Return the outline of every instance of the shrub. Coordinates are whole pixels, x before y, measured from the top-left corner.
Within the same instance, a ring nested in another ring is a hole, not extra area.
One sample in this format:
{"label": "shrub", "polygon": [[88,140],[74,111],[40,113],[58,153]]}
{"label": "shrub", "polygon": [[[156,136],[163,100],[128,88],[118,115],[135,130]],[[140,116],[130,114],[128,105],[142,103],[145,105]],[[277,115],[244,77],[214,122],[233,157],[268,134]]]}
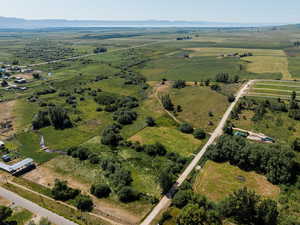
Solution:
{"label": "shrub", "polygon": [[93,207],[93,202],[90,196],[85,195],[81,195],[81,194],[77,196],[75,200],[75,204],[78,209],[82,211],[86,211],[88,212],[92,211]]}
{"label": "shrub", "polygon": [[147,116],[146,121],[147,126],[152,127],[156,125],[155,121],[152,117],[148,117]]}
{"label": "shrub", "polygon": [[90,190],[92,194],[99,198],[105,198],[109,196],[111,192],[111,191],[108,185],[104,184],[95,184],[93,185],[92,185]]}
{"label": "shrub", "polygon": [[182,123],[179,128],[180,131],[184,133],[190,134],[193,133],[194,129],[193,128],[190,124],[186,123]]}
{"label": "shrub", "polygon": [[174,84],[173,83],[173,88],[181,89],[182,88],[186,87],[186,82],[183,80],[176,80]]}
{"label": "shrub", "polygon": [[206,132],[205,134],[204,130],[200,129],[195,129],[194,133],[193,134],[195,138],[200,139],[205,139],[206,137]]}
{"label": "shrub", "polygon": [[67,200],[75,198],[79,193],[80,195],[80,190],[74,189],[73,189],[67,186],[67,182],[65,181],[61,181],[57,179],[55,180],[55,184],[51,191],[52,195],[53,195],[54,199],[58,200],[67,201]]}
{"label": "shrub", "polygon": [[137,194],[131,187],[127,186],[126,186],[122,188],[121,188],[119,192],[117,193],[118,197],[121,202],[125,202],[126,203],[134,201],[138,199],[138,195]]}

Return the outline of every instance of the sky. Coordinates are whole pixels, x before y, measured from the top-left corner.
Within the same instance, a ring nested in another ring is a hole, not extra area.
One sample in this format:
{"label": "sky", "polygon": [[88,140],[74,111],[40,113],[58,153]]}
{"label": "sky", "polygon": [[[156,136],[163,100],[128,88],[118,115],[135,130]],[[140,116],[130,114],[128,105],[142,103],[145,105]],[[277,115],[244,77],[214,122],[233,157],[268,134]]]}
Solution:
{"label": "sky", "polygon": [[151,19],[160,20],[177,20],[200,21],[232,22],[251,23],[300,23],[300,0],[0,0],[1,4],[1,11],[0,16],[33,19],[86,19],[109,20],[147,20]]}

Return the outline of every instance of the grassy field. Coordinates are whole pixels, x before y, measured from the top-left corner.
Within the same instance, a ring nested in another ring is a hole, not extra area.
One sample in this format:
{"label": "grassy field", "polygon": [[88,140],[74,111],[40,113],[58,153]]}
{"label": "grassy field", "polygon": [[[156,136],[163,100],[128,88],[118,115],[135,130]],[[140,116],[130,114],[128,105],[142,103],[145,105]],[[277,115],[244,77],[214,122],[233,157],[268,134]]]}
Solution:
{"label": "grassy field", "polygon": [[184,134],[175,128],[165,127],[147,127],[129,139],[132,141],[138,141],[143,144],[153,144],[157,142],[161,143],[166,147],[168,151],[172,152],[176,152],[182,155],[183,156],[187,156],[196,151],[203,143],[202,141],[195,139],[192,135]]}
{"label": "grassy field", "polygon": [[268,182],[264,176],[256,174],[255,172],[246,172],[234,166],[232,166],[228,163],[217,163],[210,161],[206,161],[204,168],[200,172],[195,181],[194,186],[194,192],[205,195],[210,199],[216,201],[222,200],[226,196],[234,191],[242,188],[245,186],[255,191],[259,194],[266,197],[276,199],[280,192],[280,188]]}
{"label": "grassy field", "polygon": [[249,94],[255,94],[265,96],[282,97],[289,98],[293,91],[297,92],[295,93],[300,93],[300,83],[295,81],[291,82],[287,82],[283,81],[281,82],[277,81],[258,81],[249,89]]}
{"label": "grassy field", "polygon": [[246,67],[246,71],[259,74],[265,74],[269,73],[272,74],[281,73],[284,79],[290,79],[291,75],[288,68],[288,61],[284,51],[278,50],[261,49],[233,48],[190,48],[186,50],[194,51],[190,56],[206,56],[206,57],[210,56],[219,57],[220,55],[238,53],[240,54],[250,52],[254,55],[250,57],[245,57],[240,60],[247,62]]}
{"label": "grassy field", "polygon": [[34,215],[31,212],[25,209],[22,209],[16,208],[13,213],[13,215],[6,221],[9,223],[16,223],[18,225],[26,225],[32,217]]}
{"label": "grassy field", "polygon": [[[183,111],[178,113],[178,117],[181,121],[185,121],[192,124],[194,127],[199,128],[205,129],[207,131],[212,131],[215,127],[221,118],[229,104],[226,96],[211,90],[209,87],[190,86],[182,89],[172,89],[170,94],[173,101],[175,105],[181,105],[183,110]],[[207,122],[212,121],[214,125],[210,126]],[[209,116],[209,112],[213,112],[213,117]]]}

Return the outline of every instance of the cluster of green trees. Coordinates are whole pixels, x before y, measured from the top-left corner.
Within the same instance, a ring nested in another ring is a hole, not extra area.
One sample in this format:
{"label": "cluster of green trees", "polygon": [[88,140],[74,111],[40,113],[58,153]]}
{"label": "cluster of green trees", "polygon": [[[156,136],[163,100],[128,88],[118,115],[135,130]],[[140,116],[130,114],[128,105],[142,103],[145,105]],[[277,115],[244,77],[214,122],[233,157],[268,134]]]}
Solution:
{"label": "cluster of green trees", "polygon": [[66,201],[74,199],[74,203],[79,210],[84,211],[91,211],[93,208],[93,203],[92,199],[88,196],[84,195],[82,195],[80,190],[68,187],[67,182],[56,179],[55,184],[51,191],[52,196],[57,200]]}
{"label": "cluster of green trees", "polygon": [[119,144],[123,139],[121,135],[120,134],[120,129],[122,128],[121,126],[117,124],[113,124],[113,125],[107,127],[103,130],[102,134],[101,143],[105,145],[107,145],[113,147],[117,147]]}
{"label": "cluster of green trees", "polygon": [[140,194],[131,187],[132,181],[133,181],[132,176],[130,171],[123,168],[120,162],[114,158],[105,158],[100,161],[100,166],[104,171],[105,178],[106,176],[109,181],[109,185],[117,195],[120,201],[125,202],[131,202],[139,199],[140,198]]}
{"label": "cluster of green trees", "polygon": [[132,124],[137,118],[137,113],[128,109],[121,109],[115,112],[114,112],[113,116],[113,120],[114,120],[123,125],[125,125]]}
{"label": "cluster of green trees", "polygon": [[[64,58],[77,56],[80,54],[76,53],[76,52],[74,48],[66,47],[63,45],[52,41],[40,40],[36,40],[26,44],[25,48],[20,49],[15,52],[15,56],[18,58],[42,61],[46,62]],[[15,65],[19,64],[18,60],[14,60]]]}
{"label": "cluster of green trees", "polygon": [[231,118],[236,120],[240,119],[239,114],[241,114],[243,110],[251,110],[255,112],[254,116],[252,118],[253,121],[258,121],[262,120],[264,116],[268,111],[269,110],[275,112],[288,112],[288,116],[293,119],[296,120],[300,120],[300,108],[298,103],[296,99],[296,92],[292,92],[291,97],[289,104],[279,98],[276,100],[260,100],[250,99],[246,97],[243,97],[239,102],[231,114]]}
{"label": "cluster of green trees", "polygon": [[182,123],[181,125],[180,123],[179,130],[182,132],[188,134],[193,134],[196,139],[204,139],[206,138],[206,134],[205,131],[199,128],[198,129],[194,129],[189,123]]}
{"label": "cluster of green trees", "polygon": [[[222,201],[218,203],[211,202],[205,197],[195,193],[191,189],[182,188],[174,195],[172,205],[180,209],[180,213],[176,217],[176,224],[181,225],[197,225],[201,224],[206,225],[221,225],[225,219],[229,219],[238,224],[249,225],[276,225],[278,222],[278,216],[279,214],[276,201],[268,199],[263,199],[252,191],[245,188],[235,191]],[[163,216],[160,222],[162,224],[173,216],[167,211]]]}
{"label": "cluster of green trees", "polygon": [[184,80],[176,80],[173,85],[172,87],[175,88],[179,89],[187,87],[186,86],[186,81]]}
{"label": "cluster of green trees", "polygon": [[47,111],[40,110],[34,117],[32,121],[32,125],[35,130],[51,125],[56,129],[62,129],[71,128],[73,125],[70,118],[69,117],[66,110],[64,108],[57,106],[51,106],[50,108],[49,106]]}
{"label": "cluster of green trees", "polygon": [[154,156],[152,157],[159,156],[165,156],[167,154],[167,150],[166,150],[165,146],[158,142],[157,142],[154,144],[145,145],[141,145],[139,142],[131,143],[127,142],[126,145],[131,148],[138,152],[144,152],[150,156]]}
{"label": "cluster of green trees", "polygon": [[100,53],[104,53],[107,52],[107,48],[101,47],[96,47],[98,48],[94,49],[94,53],[96,54]]}
{"label": "cluster of green trees", "polygon": [[13,211],[12,212],[11,208],[4,206],[1,205],[0,208],[0,224],[5,224],[5,221],[12,215]]}
{"label": "cluster of green trees", "polygon": [[216,145],[210,145],[207,154],[208,159],[218,162],[224,162],[229,161],[233,165],[235,165],[244,170],[253,170],[261,174],[265,174],[269,181],[275,184],[287,184],[293,181],[295,174],[295,168],[294,153],[285,148],[278,145],[266,145],[255,143],[248,142],[244,138],[236,136],[225,135],[220,137]]}
{"label": "cluster of green trees", "polygon": [[170,95],[166,94],[168,95],[162,95],[160,98],[163,106],[166,110],[173,111],[174,109],[174,105],[170,97]]}
{"label": "cluster of green trees", "polygon": [[240,79],[238,75],[231,76],[227,73],[226,72],[223,72],[216,74],[215,79],[216,82],[229,83],[237,83],[239,80]]}
{"label": "cluster of green trees", "polygon": [[48,88],[35,92],[36,95],[41,96],[39,95],[44,95],[56,93],[56,90],[53,88]]}

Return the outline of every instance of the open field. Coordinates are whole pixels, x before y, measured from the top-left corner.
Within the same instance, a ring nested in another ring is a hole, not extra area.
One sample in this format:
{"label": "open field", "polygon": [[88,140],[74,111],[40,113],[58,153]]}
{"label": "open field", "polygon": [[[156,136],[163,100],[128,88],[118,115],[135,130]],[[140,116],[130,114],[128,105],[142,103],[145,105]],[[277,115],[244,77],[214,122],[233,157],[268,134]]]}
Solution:
{"label": "open field", "polygon": [[156,144],[154,143],[159,142],[161,143],[166,147],[168,151],[172,152],[176,152],[182,155],[183,156],[187,156],[194,152],[203,144],[202,141],[195,139],[192,135],[184,134],[175,128],[163,127],[147,127],[129,139],[132,141],[138,141],[143,144]]}
{"label": "open field", "polygon": [[206,161],[204,168],[200,172],[195,181],[194,186],[194,191],[200,194],[206,195],[211,200],[217,201],[221,200],[229,194],[236,190],[244,187],[244,186],[255,191],[259,194],[265,197],[272,198],[277,198],[280,192],[280,188],[268,182],[264,176],[256,174],[255,172],[246,172],[234,166],[232,166],[228,163],[217,163],[210,161]]}
{"label": "open field", "polygon": [[[248,94],[251,95],[256,96],[254,95],[260,96],[264,96],[268,97],[268,96],[276,98],[277,97],[281,98],[286,99],[290,97],[293,91],[297,92],[295,93],[300,93],[300,84],[299,82],[291,81],[290,82],[284,81],[256,81],[254,85],[248,90]],[[299,98],[299,96],[296,97]]]}
{"label": "open field", "polygon": [[[291,45],[300,32],[296,30],[272,30],[266,27],[259,30],[252,28],[239,29],[175,28],[73,28],[63,30],[47,29],[43,32],[27,31],[12,31],[6,36],[5,31],[0,31],[0,61],[9,64],[16,58],[21,65],[39,63],[81,55],[90,54],[97,48],[106,47],[108,52],[83,58],[36,66],[32,69],[41,70],[41,80],[32,79],[26,74],[18,75],[20,72],[12,72],[12,76],[21,76],[31,80],[23,86],[29,89],[8,91],[0,86],[0,99],[12,101],[1,103],[0,121],[8,117],[13,119],[15,135],[6,142],[9,149],[18,151],[20,158],[32,157],[38,165],[38,168],[23,176],[19,184],[47,195],[56,178],[68,181],[69,185],[88,194],[91,185],[98,182],[108,184],[113,192],[108,198],[102,199],[93,198],[95,205],[94,213],[102,212],[125,219],[131,224],[137,224],[153,207],[151,200],[160,199],[162,191],[158,178],[163,170],[178,167],[176,160],[172,160],[165,156],[151,156],[124,145],[112,147],[101,144],[103,130],[114,123],[120,123],[116,118],[115,103],[101,104],[94,101],[98,96],[105,95],[121,99],[130,96],[136,98],[137,107],[131,108],[123,105],[118,107],[136,112],[137,119],[121,127],[120,134],[124,140],[139,141],[144,144],[162,143],[169,152],[175,152],[189,160],[207,140],[196,140],[192,135],[183,134],[177,129],[178,124],[166,112],[159,103],[155,93],[169,93],[175,106],[180,105],[184,111],[173,113],[179,121],[191,123],[195,128],[202,128],[209,134],[216,126],[229,104],[227,96],[236,92],[240,84],[219,84],[222,90],[217,92],[203,86],[194,86],[194,81],[202,81],[208,79],[214,84],[216,74],[227,71],[231,76],[238,75],[240,80],[255,79],[290,79],[298,76],[298,64],[299,51]],[[244,172],[227,164],[215,164],[208,162],[196,181],[194,189],[214,200],[219,200],[231,191],[244,186],[252,188],[262,195],[274,198],[280,193],[279,188],[268,183],[264,177],[251,172]],[[130,185],[136,192],[151,199],[145,198],[129,203],[122,203],[109,177],[99,164],[91,164],[88,159],[83,161],[57,153],[47,153],[41,150],[39,144],[42,135],[49,149],[64,151],[71,147],[83,146],[102,160],[116,161],[122,170],[130,172],[133,181]],[[240,128],[262,132],[277,139],[279,143],[290,144],[293,139],[299,136],[300,127],[298,122],[290,119],[286,114],[268,112],[258,124],[250,120],[254,112],[244,111],[239,121],[232,122]],[[39,110],[47,111],[52,104],[64,107],[74,127],[63,129],[56,129],[51,125],[32,131],[32,121]],[[287,82],[263,81],[256,84],[250,92],[261,93],[275,97],[282,95],[290,95],[291,91],[300,91],[300,85],[294,81]],[[9,185],[10,189],[54,211],[59,210],[66,216],[78,222],[79,212],[63,208],[59,204],[51,202],[40,202],[40,199]],[[223,57],[217,56],[237,52],[241,53],[252,52],[254,56],[245,58]],[[172,80],[187,80],[189,86],[182,89],[171,88]],[[155,119],[157,127],[147,127],[145,119],[150,116]],[[192,36],[192,40],[175,41],[177,37]],[[158,81],[167,78],[166,85],[159,85]],[[244,183],[236,177],[241,175],[247,179]],[[47,93],[46,89],[54,89],[56,93]],[[14,80],[9,78],[9,83],[13,84]],[[29,96],[36,99],[28,101]],[[174,215],[179,213],[175,208]],[[174,172],[174,178],[179,174]]]}
{"label": "open field", "polygon": [[272,74],[273,73],[281,73],[284,79],[290,79],[291,75],[289,72],[288,64],[288,60],[286,55],[284,51],[278,50],[257,49],[227,48],[188,48],[187,50],[193,51],[191,55],[192,57],[199,56],[213,56],[218,57],[221,55],[239,53],[239,54],[251,52],[254,56],[241,58],[241,60],[247,62],[246,66],[246,70],[249,72],[256,73],[260,74],[260,73],[264,74],[268,73]]}
{"label": "open field", "polygon": [[[211,90],[209,87],[190,86],[182,89],[172,89],[170,93],[172,98],[175,105],[180,105],[183,111],[178,113],[179,120],[184,121],[190,123],[195,127],[204,129],[209,132],[213,130],[224,113],[228,105],[227,97],[221,94]],[[209,112],[213,112],[213,116],[209,116]],[[209,125],[209,121],[213,122],[213,126]]]}

